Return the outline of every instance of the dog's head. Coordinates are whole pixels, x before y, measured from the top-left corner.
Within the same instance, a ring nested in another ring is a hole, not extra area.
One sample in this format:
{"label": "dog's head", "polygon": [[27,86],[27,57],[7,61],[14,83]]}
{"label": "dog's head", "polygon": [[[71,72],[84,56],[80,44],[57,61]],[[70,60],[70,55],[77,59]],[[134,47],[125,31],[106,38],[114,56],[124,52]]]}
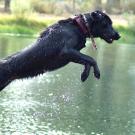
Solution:
{"label": "dog's head", "polygon": [[116,32],[112,26],[112,21],[109,16],[104,13],[100,11],[94,11],[96,12],[92,12],[91,14],[86,14],[86,18],[87,17],[91,32],[91,33],[93,36],[94,37],[100,37],[100,38],[105,40],[106,42],[111,43],[115,40],[117,40],[121,37],[120,36],[117,31]]}

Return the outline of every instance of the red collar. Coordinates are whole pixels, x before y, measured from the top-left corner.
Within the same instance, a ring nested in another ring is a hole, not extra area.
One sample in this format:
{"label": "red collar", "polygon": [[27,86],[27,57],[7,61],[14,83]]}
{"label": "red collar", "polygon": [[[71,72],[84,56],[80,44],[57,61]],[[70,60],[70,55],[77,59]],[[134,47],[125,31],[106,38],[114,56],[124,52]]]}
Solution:
{"label": "red collar", "polygon": [[80,15],[77,16],[73,18],[73,19],[78,26],[84,34],[85,36],[91,38],[93,48],[97,49],[96,44],[90,30],[89,25],[86,18],[84,17],[86,16]]}
{"label": "red collar", "polygon": [[73,18],[73,19],[77,25],[78,25],[81,30],[87,37],[91,37],[90,30],[88,24],[87,25],[82,15],[79,15]]}

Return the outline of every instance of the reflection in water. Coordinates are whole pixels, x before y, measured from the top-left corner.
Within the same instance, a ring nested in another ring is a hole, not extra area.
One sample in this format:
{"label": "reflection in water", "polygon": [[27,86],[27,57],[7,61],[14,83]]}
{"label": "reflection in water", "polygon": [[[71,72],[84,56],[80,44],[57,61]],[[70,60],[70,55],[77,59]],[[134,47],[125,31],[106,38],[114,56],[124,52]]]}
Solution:
{"label": "reflection in water", "polygon": [[[80,80],[80,75],[83,69],[83,67],[79,65],[72,63],[65,67],[56,71],[39,76],[32,79],[17,80],[10,84],[4,91],[0,93],[0,134],[5,135],[77,135],[135,135],[135,94],[134,90],[135,86],[135,69],[134,56],[135,46],[131,45],[115,45],[108,46],[103,42],[99,41],[100,45],[97,52],[92,51],[89,47],[83,50],[84,53],[89,54],[95,58],[98,62],[99,66],[101,70],[101,80],[96,80],[91,73],[89,78],[86,82],[82,83]],[[0,37],[0,56],[1,58],[19,50],[24,47],[28,44],[35,40],[34,39],[30,39],[18,37]]]}

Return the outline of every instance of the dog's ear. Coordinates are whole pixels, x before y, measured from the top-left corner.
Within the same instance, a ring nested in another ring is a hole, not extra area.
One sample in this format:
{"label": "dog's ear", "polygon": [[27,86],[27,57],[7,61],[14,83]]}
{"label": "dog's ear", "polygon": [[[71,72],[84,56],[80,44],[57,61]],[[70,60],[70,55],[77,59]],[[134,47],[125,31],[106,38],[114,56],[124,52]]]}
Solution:
{"label": "dog's ear", "polygon": [[102,12],[97,10],[97,11],[91,13],[92,18],[96,21],[100,21],[103,17]]}

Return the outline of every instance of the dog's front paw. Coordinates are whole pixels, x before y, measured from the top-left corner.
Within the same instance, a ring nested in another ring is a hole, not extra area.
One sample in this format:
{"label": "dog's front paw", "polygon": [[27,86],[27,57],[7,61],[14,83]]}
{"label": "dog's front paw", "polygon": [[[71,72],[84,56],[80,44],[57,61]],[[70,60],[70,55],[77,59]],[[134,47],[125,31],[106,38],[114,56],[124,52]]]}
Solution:
{"label": "dog's front paw", "polygon": [[86,81],[86,80],[88,77],[90,72],[91,66],[88,64],[87,63],[84,67],[84,71],[82,72],[81,77],[82,82]]}
{"label": "dog's front paw", "polygon": [[94,72],[94,76],[98,79],[100,79],[100,72],[101,71],[97,70],[95,71]]}
{"label": "dog's front paw", "polygon": [[85,72],[84,72],[81,74],[81,80],[82,82],[86,81],[87,77],[88,79],[89,73]]}

